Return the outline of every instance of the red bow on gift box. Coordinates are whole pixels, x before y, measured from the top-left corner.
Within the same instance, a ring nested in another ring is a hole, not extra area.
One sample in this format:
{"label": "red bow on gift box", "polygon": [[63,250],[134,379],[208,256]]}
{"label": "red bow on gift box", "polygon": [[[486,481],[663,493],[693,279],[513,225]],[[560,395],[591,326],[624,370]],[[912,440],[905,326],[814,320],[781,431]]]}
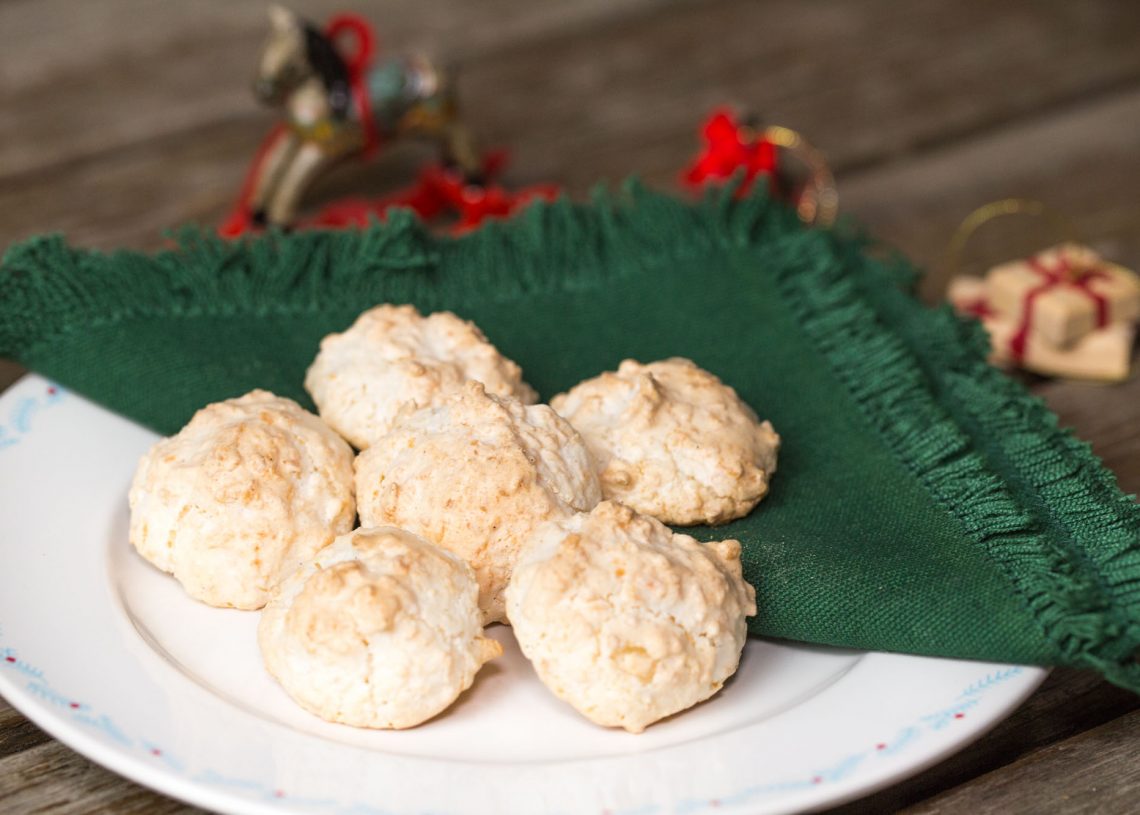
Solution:
{"label": "red bow on gift box", "polygon": [[1042,277],[1042,282],[1025,293],[1021,306],[1021,318],[1016,331],[1010,341],[1010,351],[1014,360],[1020,363],[1024,360],[1028,339],[1031,329],[1035,301],[1041,294],[1060,286],[1070,286],[1090,298],[1096,307],[1096,328],[1104,328],[1108,323],[1109,304],[1105,297],[1090,288],[1089,284],[1094,280],[1108,278],[1107,273],[1093,265],[1082,268],[1075,268],[1063,249],[1058,254],[1054,263],[1047,267],[1038,255],[1025,260],[1029,268]]}

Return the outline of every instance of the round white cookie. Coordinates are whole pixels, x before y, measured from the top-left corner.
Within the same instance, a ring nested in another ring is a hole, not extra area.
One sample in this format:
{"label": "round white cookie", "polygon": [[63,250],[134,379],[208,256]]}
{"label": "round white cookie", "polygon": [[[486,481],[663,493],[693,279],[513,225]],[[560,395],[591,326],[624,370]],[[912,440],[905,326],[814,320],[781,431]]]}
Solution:
{"label": "round white cookie", "polygon": [[737,669],[747,633],[745,617],[756,614],[755,591],[742,577],[739,541],[731,540],[703,544],[686,535],[673,533],[659,521],[607,500],[590,512],[546,523],[536,531],[517,562],[506,594],[508,615],[518,642],[545,685],[594,723],[640,732],[650,724],[712,696]]}
{"label": "round white cookie", "polygon": [[488,623],[503,619],[503,592],[521,544],[540,522],[571,512],[590,510],[600,499],[598,480],[585,445],[571,426],[546,405],[528,406],[488,394],[479,382],[469,382],[438,406],[406,415],[395,428],[356,458],[356,482],[361,523],[366,526],[392,525],[407,529],[460,555],[473,566],[480,586],[480,604]]}
{"label": "round white cookie", "polygon": [[353,450],[318,418],[291,401],[257,389],[241,397],[212,404],[198,411],[177,435],[158,441],[140,460],[129,494],[131,513],[129,539],[142,556],[180,581],[190,595],[213,606],[260,609],[278,580],[354,525]]}
{"label": "round white cookie", "polygon": [[673,358],[644,365],[634,360],[624,360],[616,372],[606,372],[553,398],[550,405],[580,432],[598,465],[603,495],[669,524],[720,524],[748,514],[767,492],[770,476],[775,472],[780,439],[768,421],[761,422],[732,388],[688,359]]}
{"label": "round white cookie", "polygon": [[320,343],[320,350],[306,374],[305,385],[326,422],[359,449],[365,449],[392,428],[400,411],[438,405],[444,397],[470,379],[483,383],[490,394],[514,397],[527,404],[537,402],[537,394],[522,380],[520,367],[497,350],[474,324],[445,311],[423,316],[411,305],[384,305],[365,311],[346,332],[326,336]]}
{"label": "round white cookie", "polygon": [[482,665],[503,652],[498,642],[484,637],[477,601],[478,588],[472,570],[462,559],[404,530],[384,527],[355,530],[342,536],[282,582],[262,614],[257,635],[265,665],[294,700],[309,711],[329,721],[362,727],[399,729],[415,726],[443,711],[469,686]]}

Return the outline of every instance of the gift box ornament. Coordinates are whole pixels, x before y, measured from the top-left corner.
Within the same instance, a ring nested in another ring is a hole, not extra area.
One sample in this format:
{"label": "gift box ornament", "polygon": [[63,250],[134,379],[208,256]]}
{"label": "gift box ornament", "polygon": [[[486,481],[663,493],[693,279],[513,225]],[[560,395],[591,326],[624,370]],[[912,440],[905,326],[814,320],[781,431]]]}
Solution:
{"label": "gift box ornament", "polygon": [[1120,321],[1089,332],[1066,348],[1057,348],[1032,331],[1024,334],[1023,342],[1015,343],[1019,330],[1018,318],[995,309],[987,295],[987,283],[981,277],[963,277],[952,279],[947,295],[948,299],[960,313],[977,317],[989,335],[991,346],[989,361],[995,365],[1007,368],[1018,366],[1045,375],[1077,379],[1089,379],[1112,382],[1125,380],[1129,376],[1131,352],[1136,330],[1135,322]]}
{"label": "gift box ornament", "polygon": [[1002,264],[991,269],[986,276],[987,296],[992,307],[1002,314],[1015,315],[1024,325],[1026,335],[1057,349],[1069,348],[1091,332],[1119,322],[1133,322],[1140,316],[1140,283],[1134,273],[1118,265],[1106,261],[1089,247],[1066,242],[1025,259]]}
{"label": "gift box ornament", "polygon": [[1045,375],[1118,382],[1128,377],[1136,323],[1140,315],[1140,281],[1132,271],[1107,261],[1088,247],[1068,242],[1017,261],[1000,264],[989,271],[984,278],[958,277],[952,280],[946,296],[959,312],[980,319],[991,339],[990,362],[1005,367],[1019,367]]}

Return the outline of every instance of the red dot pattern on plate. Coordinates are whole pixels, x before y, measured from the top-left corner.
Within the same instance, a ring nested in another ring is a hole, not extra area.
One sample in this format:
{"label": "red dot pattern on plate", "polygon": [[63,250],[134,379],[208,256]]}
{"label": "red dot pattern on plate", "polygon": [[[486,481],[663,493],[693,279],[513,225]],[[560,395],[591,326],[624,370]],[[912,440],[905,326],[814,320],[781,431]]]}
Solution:
{"label": "red dot pattern on plate", "polygon": [[50,395],[52,395],[56,394],[57,390],[55,387],[48,387],[46,392]]}
{"label": "red dot pattern on plate", "polygon": [[[823,784],[824,778],[818,775],[811,778],[811,784],[816,785]],[[14,664],[18,662],[17,657],[7,654],[4,659],[7,663]],[[280,799],[286,797],[285,791],[278,789],[273,792],[274,797]],[[716,808],[722,804],[718,799],[709,799],[708,806]],[[958,712],[952,715],[954,720],[963,720],[967,715],[963,712]],[[156,747],[150,749],[150,753],[156,757],[162,756],[162,750]],[[888,743],[880,742],[875,745],[875,749],[881,751],[888,747]],[[68,704],[71,709],[80,709],[83,704],[73,701]],[[612,809],[602,809],[599,815],[613,815]],[[49,388],[49,393],[54,393],[56,388]]]}

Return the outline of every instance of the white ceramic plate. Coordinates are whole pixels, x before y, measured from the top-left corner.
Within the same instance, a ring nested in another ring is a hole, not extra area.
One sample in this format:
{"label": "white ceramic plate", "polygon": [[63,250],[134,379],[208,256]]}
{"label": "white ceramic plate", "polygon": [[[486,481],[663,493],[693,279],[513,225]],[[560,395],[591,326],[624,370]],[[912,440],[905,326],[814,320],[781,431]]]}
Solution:
{"label": "white ceramic plate", "polygon": [[0,396],[0,694],[38,725],[84,755],[136,781],[192,803],[224,812],[472,815],[476,813],[585,813],[619,815],[800,811],[840,803],[911,775],[971,741],[1015,708],[1044,679],[1043,669],[806,647],[752,640],[738,675],[713,699],[638,736],[595,727],[546,692],[514,645],[508,628],[493,628],[507,654],[484,669],[460,702],[435,720],[407,732],[370,732],[324,723],[294,706],[262,668],[255,641],[256,613],[209,608],[188,599],[174,581],[143,562],[128,545],[126,493],[138,457],[155,440],[153,434],[36,376],[28,376]]}

